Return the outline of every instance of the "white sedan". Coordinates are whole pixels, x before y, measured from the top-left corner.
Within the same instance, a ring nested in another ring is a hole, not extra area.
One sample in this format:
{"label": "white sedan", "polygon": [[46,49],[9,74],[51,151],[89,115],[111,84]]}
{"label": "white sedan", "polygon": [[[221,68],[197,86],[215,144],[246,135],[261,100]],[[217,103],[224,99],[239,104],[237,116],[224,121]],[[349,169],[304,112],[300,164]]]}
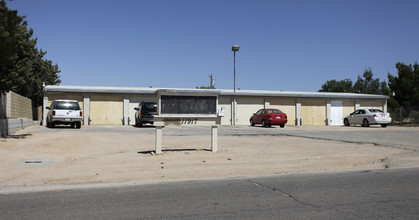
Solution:
{"label": "white sedan", "polygon": [[360,125],[364,127],[368,127],[371,125],[375,124],[379,124],[383,127],[386,127],[390,122],[391,124],[391,118],[389,113],[386,113],[381,110],[377,109],[359,109],[344,118],[344,124],[345,126],[349,126],[352,124],[362,124]]}

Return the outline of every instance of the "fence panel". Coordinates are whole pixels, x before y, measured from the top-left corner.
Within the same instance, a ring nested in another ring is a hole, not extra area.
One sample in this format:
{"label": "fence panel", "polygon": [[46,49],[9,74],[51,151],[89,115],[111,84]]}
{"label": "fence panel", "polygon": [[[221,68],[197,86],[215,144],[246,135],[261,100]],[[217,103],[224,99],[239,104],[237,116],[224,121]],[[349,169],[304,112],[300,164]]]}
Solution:
{"label": "fence panel", "polygon": [[388,112],[389,112],[392,118],[392,122],[391,125],[408,126],[419,126],[419,106],[403,106],[399,108],[388,108]]}

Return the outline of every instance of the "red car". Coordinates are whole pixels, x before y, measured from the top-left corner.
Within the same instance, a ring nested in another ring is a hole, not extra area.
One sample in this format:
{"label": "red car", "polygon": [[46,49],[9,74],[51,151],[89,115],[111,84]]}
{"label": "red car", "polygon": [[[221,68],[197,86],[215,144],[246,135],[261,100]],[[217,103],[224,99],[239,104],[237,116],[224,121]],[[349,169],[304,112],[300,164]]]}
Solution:
{"label": "red car", "polygon": [[277,109],[261,109],[255,113],[251,116],[250,121],[251,126],[253,126],[256,124],[262,124],[263,127],[267,127],[265,126],[271,127],[271,125],[280,125],[281,128],[283,128],[287,122],[287,115],[279,110]]}

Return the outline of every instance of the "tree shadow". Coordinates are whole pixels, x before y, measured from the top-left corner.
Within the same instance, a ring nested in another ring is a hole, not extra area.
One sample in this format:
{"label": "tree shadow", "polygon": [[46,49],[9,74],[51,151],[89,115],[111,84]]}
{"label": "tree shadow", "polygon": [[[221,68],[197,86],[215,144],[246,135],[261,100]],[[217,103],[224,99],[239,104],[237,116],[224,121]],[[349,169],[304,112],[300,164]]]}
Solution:
{"label": "tree shadow", "polygon": [[[200,151],[210,151],[212,150],[204,149],[187,148],[183,148],[185,149],[166,149],[161,151],[164,152],[183,152]],[[150,150],[146,151],[142,151],[136,152],[139,154],[151,154],[151,155],[155,154],[155,150]]]}
{"label": "tree shadow", "polygon": [[24,139],[29,136],[32,136],[32,134],[20,134],[18,135],[7,135],[3,138],[7,138],[20,139]]}
{"label": "tree shadow", "polygon": [[132,125],[132,127],[137,128],[145,128],[143,129],[151,128],[155,128],[155,126],[153,125],[146,125],[140,126]]}
{"label": "tree shadow", "polygon": [[55,125],[54,127],[46,127],[49,129],[77,129],[78,131],[78,128],[65,125],[57,125],[59,126]]}

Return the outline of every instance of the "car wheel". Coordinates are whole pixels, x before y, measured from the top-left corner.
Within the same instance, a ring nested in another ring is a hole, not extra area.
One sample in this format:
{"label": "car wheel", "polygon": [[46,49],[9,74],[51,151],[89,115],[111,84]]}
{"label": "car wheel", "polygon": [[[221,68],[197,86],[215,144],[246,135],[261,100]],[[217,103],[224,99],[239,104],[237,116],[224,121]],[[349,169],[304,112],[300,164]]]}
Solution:
{"label": "car wheel", "polygon": [[348,119],[345,118],[344,121],[344,125],[346,126],[350,126],[350,124],[348,120]]}
{"label": "car wheel", "polygon": [[280,127],[283,128],[285,127],[285,124],[280,124]]}
{"label": "car wheel", "polygon": [[264,120],[262,120],[262,127],[266,127],[266,124]]}
{"label": "car wheel", "polygon": [[273,125],[269,124],[266,126],[270,127]]}
{"label": "car wheel", "polygon": [[362,125],[364,127],[369,127],[370,125],[367,119],[364,119]]}
{"label": "car wheel", "polygon": [[76,128],[80,129],[81,127],[81,122],[76,122]]}
{"label": "car wheel", "polygon": [[381,124],[381,128],[382,127],[384,128],[388,126],[388,124]]}
{"label": "car wheel", "polygon": [[250,125],[253,126],[255,125],[252,119],[250,121]]}

